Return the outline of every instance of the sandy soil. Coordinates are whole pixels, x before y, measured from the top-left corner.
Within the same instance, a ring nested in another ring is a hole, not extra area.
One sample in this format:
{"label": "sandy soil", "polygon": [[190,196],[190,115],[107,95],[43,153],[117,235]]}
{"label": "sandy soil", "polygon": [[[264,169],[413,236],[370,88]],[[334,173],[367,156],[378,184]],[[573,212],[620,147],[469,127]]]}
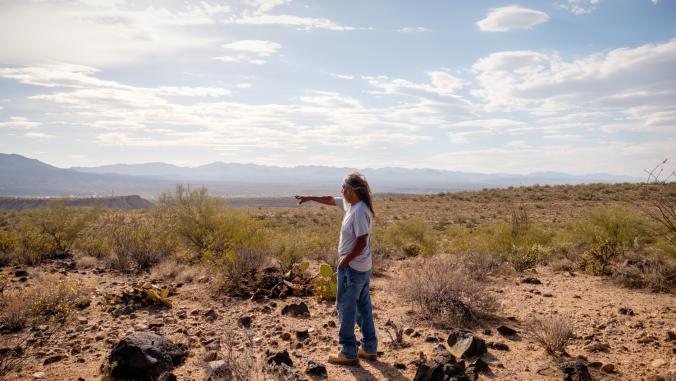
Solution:
{"label": "sandy soil", "polygon": [[[95,285],[97,289],[91,306],[79,312],[43,346],[29,348],[29,357],[19,372],[9,375],[11,380],[31,380],[35,372],[43,372],[47,380],[99,380],[99,368],[111,349],[125,334],[138,330],[151,330],[190,344],[190,356],[184,365],[173,371],[179,380],[203,380],[205,342],[220,341],[222,352],[229,341],[241,353],[247,353],[247,336],[254,345],[253,351],[260,355],[266,351],[288,349],[296,368],[302,373],[310,359],[326,364],[330,380],[409,380],[413,378],[420,353],[430,354],[436,343],[426,341],[437,338],[444,343],[449,331],[432,328],[427,322],[418,320],[410,307],[401,303],[389,289],[403,263],[395,262],[382,276],[373,278],[373,301],[376,324],[383,353],[378,362],[361,361],[361,367],[336,367],[326,363],[326,357],[337,350],[337,329],[328,325],[330,321],[337,323],[333,305],[318,302],[313,298],[290,298],[262,303],[214,296],[212,284],[195,282],[180,287],[176,296],[171,297],[175,307],[170,309],[144,308],[116,317],[105,311],[109,306],[101,303],[103,294],[119,290],[137,282],[139,278],[105,272],[97,275],[93,270],[68,271],[68,276]],[[521,284],[517,275],[493,278],[487,288],[501,304],[496,317],[473,329],[483,339],[508,344],[510,351],[488,350],[495,360],[491,365],[491,373],[482,378],[499,380],[552,380],[561,378],[554,368],[555,362],[528,335],[529,326],[533,319],[555,314],[567,316],[573,326],[576,337],[567,348],[571,356],[585,355],[589,362],[612,363],[616,371],[609,374],[593,368],[594,379],[623,380],[650,380],[676,367],[676,342],[667,340],[667,332],[676,328],[676,298],[672,295],[620,288],[605,279],[577,273],[554,273],[548,268],[540,268],[530,275],[542,280],[541,285]],[[389,339],[384,327],[388,319],[399,321],[421,333],[419,337],[405,336],[408,348],[394,349],[386,344]],[[283,305],[301,301],[308,303],[311,318],[296,318],[280,315]],[[510,339],[500,336],[494,329],[502,323],[519,331],[518,337]],[[295,338],[295,330],[309,329],[310,339],[300,345]],[[241,315],[252,315],[254,324],[248,329],[237,326]],[[44,360],[53,354],[65,354],[65,359],[43,366]],[[590,346],[597,343],[609,344],[607,352],[590,352]],[[217,312],[218,318],[210,323],[205,320],[204,312],[211,308]],[[29,268],[29,284],[39,271],[49,271],[49,265],[39,269]],[[634,315],[620,313],[621,308],[630,308]],[[394,363],[404,364],[406,369],[395,368]],[[289,341],[283,338],[285,332],[291,334]],[[14,281],[12,287],[26,287]]]}

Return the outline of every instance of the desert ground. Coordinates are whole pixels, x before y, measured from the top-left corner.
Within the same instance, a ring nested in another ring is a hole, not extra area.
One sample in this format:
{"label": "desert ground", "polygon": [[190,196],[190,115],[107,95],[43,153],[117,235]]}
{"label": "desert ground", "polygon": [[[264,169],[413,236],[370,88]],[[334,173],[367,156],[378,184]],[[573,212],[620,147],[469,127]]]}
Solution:
{"label": "desert ground", "polygon": [[[322,263],[333,264],[341,213],[336,209],[318,206],[288,207],[254,207],[217,210],[212,214],[226,240],[196,249],[195,227],[180,214],[181,204],[166,202],[178,212],[163,220],[152,211],[98,211],[72,235],[72,245],[54,255],[55,249],[25,238],[30,232],[49,234],[49,212],[5,212],[0,225],[5,233],[0,334],[0,379],[90,380],[111,379],[109,355],[122,339],[137,332],[154,332],[181,346],[184,354],[179,362],[157,377],[164,380],[245,379],[413,380],[423,380],[421,364],[435,364],[435,355],[456,348],[447,339],[460,329],[486,344],[481,358],[488,367],[475,373],[467,371],[467,379],[514,380],[606,379],[611,380],[676,380],[676,299],[674,295],[674,249],[667,229],[650,215],[655,211],[653,190],[670,203],[676,196],[676,188],[672,185],[652,189],[632,184],[530,187],[413,196],[389,195],[377,199],[374,241],[374,270],[371,291],[380,351],[378,361],[361,361],[358,367],[328,365],[327,356],[337,351],[338,320],[331,297],[318,290]],[[585,365],[591,378],[580,374],[565,377],[560,365],[576,360]],[[130,230],[101,232],[86,226],[104,226],[100,221]],[[274,357],[286,351],[292,365],[276,365]],[[308,313],[295,316],[288,306],[306,304]],[[77,218],[57,209],[58,221]],[[445,300],[463,306],[456,310],[435,301]],[[324,365],[326,375],[308,373]],[[155,228],[176,233],[158,237]],[[254,247],[264,256],[247,257]],[[44,227],[33,232],[26,224]],[[226,241],[230,249],[217,250]]]}

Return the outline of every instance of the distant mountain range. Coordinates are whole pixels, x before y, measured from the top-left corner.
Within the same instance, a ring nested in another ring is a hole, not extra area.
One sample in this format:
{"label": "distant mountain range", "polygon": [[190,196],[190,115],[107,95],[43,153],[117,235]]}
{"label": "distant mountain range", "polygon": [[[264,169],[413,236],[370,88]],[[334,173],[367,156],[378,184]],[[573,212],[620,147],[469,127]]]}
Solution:
{"label": "distant mountain range", "polygon": [[[194,186],[206,186],[212,194],[227,196],[287,196],[299,193],[316,193],[337,194],[344,175],[357,169],[344,167],[310,166],[284,167],[217,162],[195,167],[182,167],[164,163],[121,164],[91,167],[58,168],[37,160],[14,154],[0,154],[0,195],[28,196],[83,195],[109,195],[136,194],[152,198],[164,191],[172,190],[177,182]],[[573,175],[554,172],[541,172],[523,175],[497,173],[493,174],[474,173],[429,169],[412,169],[388,167],[376,169],[366,168],[360,170],[368,179],[375,193],[426,193],[480,189],[487,187],[499,187],[541,184],[563,184],[633,182],[642,182],[642,178],[604,174]]]}

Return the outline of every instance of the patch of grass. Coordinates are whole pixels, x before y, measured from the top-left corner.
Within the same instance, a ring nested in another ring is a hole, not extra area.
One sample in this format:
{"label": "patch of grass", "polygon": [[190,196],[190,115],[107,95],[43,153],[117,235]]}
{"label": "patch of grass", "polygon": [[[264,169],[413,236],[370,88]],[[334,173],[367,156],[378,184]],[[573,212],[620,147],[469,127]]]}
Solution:
{"label": "patch of grass", "polygon": [[533,338],[538,344],[544,348],[547,353],[553,356],[566,355],[566,347],[569,342],[574,336],[572,328],[568,320],[564,317],[556,315],[551,315],[550,317],[542,319],[536,319],[531,326],[530,333]]}
{"label": "patch of grass", "polygon": [[389,252],[401,257],[427,256],[435,253],[437,249],[437,239],[434,230],[421,219],[417,218],[412,218],[405,220],[396,222],[386,227],[382,239],[382,246]]}
{"label": "patch of grass", "polygon": [[13,332],[21,330],[28,324],[31,308],[26,293],[22,290],[12,290],[2,294],[0,301],[1,310],[0,315],[0,328]]}

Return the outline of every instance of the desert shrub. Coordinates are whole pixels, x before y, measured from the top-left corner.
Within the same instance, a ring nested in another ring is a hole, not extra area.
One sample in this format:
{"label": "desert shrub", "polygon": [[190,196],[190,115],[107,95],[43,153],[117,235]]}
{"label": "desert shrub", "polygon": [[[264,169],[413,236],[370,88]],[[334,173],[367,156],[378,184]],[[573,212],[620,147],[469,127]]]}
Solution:
{"label": "desert shrub", "polygon": [[606,242],[616,246],[623,247],[633,246],[634,242],[641,244],[646,243],[651,241],[650,224],[648,220],[640,216],[635,212],[629,209],[619,206],[611,206],[607,207],[601,207],[592,209],[587,217],[573,223],[568,230],[567,239],[570,242],[577,242],[589,245],[597,245]]}
{"label": "desert shrub", "polygon": [[217,273],[217,277],[218,289],[225,291],[238,289],[264,267],[268,257],[266,253],[260,250],[246,249],[231,250],[211,259],[213,266]]}
{"label": "desert shrub", "polygon": [[567,319],[561,316],[554,315],[543,319],[537,319],[531,324],[530,333],[532,337],[537,343],[543,347],[548,354],[556,356],[566,354],[566,347],[569,342],[574,336],[571,326]]}
{"label": "desert shrub", "polygon": [[438,326],[444,328],[473,323],[479,317],[495,309],[497,303],[484,289],[483,285],[466,274],[461,265],[449,256],[443,255],[421,260],[403,271],[393,286],[395,291],[406,301],[413,304],[420,316]]}
{"label": "desert shrub", "polygon": [[98,265],[99,261],[96,257],[85,255],[83,256],[78,256],[75,260],[77,268],[82,269],[89,269],[94,268]]}
{"label": "desert shrub", "polygon": [[0,330],[19,331],[27,325],[30,313],[30,305],[26,293],[22,290],[13,290],[8,292],[3,293],[0,299],[0,306],[2,307],[0,310]]}
{"label": "desert shrub", "polygon": [[191,190],[182,185],[177,185],[176,189],[174,193],[163,193],[159,198],[158,205],[162,212],[168,215],[173,222],[172,227],[183,240],[196,251],[196,255],[195,259],[199,259],[202,254],[212,246],[215,232],[218,228],[217,217],[219,210],[222,206],[222,201],[208,195],[208,190],[203,187],[197,189]]}
{"label": "desert shrub", "polygon": [[15,232],[8,230],[0,230],[0,267],[4,266],[8,264],[12,261],[12,254],[15,248],[17,238]]}
{"label": "desert shrub", "polygon": [[181,263],[173,259],[166,259],[151,269],[154,277],[165,280],[173,280],[184,283],[191,283],[200,276],[201,272],[197,267]]}
{"label": "desert shrub", "polygon": [[296,236],[291,236],[285,237],[279,236],[271,243],[270,252],[273,258],[276,258],[283,272],[290,270],[294,264],[299,263],[303,258],[305,253],[301,244]]}
{"label": "desert shrub", "polygon": [[673,292],[676,287],[676,266],[673,262],[659,255],[650,255],[630,253],[622,263],[616,265],[612,273],[612,279],[617,283],[629,288],[646,288],[660,292]]}
{"label": "desert shrub", "polygon": [[578,265],[581,270],[588,271],[595,275],[611,275],[612,273],[611,265],[621,256],[623,252],[621,247],[616,242],[605,241],[595,245],[591,248],[583,253],[578,263]]}
{"label": "desert shrub", "polygon": [[225,350],[221,352],[219,357],[223,360],[219,367],[213,369],[207,366],[207,379],[214,381],[258,381],[283,379],[274,375],[261,361],[255,351],[256,347],[251,336],[246,336],[241,340],[245,343],[244,349],[240,351],[236,349],[237,345],[240,341],[237,337],[234,332],[230,332],[223,336],[226,342],[224,346]]}
{"label": "desert shrub", "polygon": [[40,232],[33,226],[26,222],[24,222],[17,227],[16,234],[16,239],[13,253],[13,257],[21,263],[33,266],[40,264],[45,259],[49,257],[49,253],[53,252],[53,241],[48,237]]}
{"label": "desert shrub", "polygon": [[548,257],[550,250],[544,246],[536,243],[529,246],[513,246],[512,252],[508,255],[508,259],[516,271],[520,272],[535,267]]}
{"label": "desert shrub", "polygon": [[425,256],[434,254],[437,248],[436,237],[433,229],[428,226],[424,221],[418,218],[413,218],[396,222],[390,225],[385,229],[383,239],[383,246],[390,252],[396,255],[411,257],[414,256]]}
{"label": "desert shrub", "polygon": [[127,272],[140,271],[147,271],[154,265],[158,263],[163,259],[171,256],[174,251],[175,243],[172,239],[171,231],[167,229],[156,219],[141,214],[118,212],[113,212],[108,217],[106,233],[111,243],[112,252],[111,265],[118,270]]}
{"label": "desert shrub", "polygon": [[95,208],[67,207],[64,202],[57,202],[51,204],[48,208],[32,211],[29,215],[30,223],[32,223],[40,234],[44,235],[50,242],[51,251],[48,254],[49,257],[58,257],[70,254],[74,244],[87,225],[95,220],[99,210]]}
{"label": "desert shrub", "polygon": [[38,323],[46,320],[60,322],[65,321],[77,307],[85,304],[89,300],[93,287],[69,278],[54,274],[48,274],[38,278],[37,285],[24,289],[5,292],[0,300],[2,307],[0,315],[0,321],[6,329],[18,330],[32,323]]}

